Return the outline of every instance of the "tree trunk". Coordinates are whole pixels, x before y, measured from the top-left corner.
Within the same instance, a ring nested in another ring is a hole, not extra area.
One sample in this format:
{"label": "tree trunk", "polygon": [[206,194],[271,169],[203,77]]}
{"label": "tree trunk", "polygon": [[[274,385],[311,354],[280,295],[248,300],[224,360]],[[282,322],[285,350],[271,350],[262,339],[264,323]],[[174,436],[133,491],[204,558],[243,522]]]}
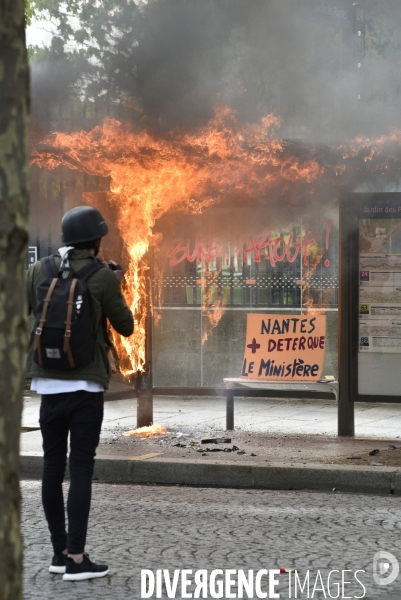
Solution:
{"label": "tree trunk", "polygon": [[22,401],[22,387],[27,335],[26,326],[26,299],[24,276],[28,235],[28,120],[29,98],[27,54],[25,44],[24,15],[24,0],[0,0],[0,600],[20,600],[22,596],[21,574],[22,568],[22,553],[19,523],[20,505],[19,478],[19,442]]}

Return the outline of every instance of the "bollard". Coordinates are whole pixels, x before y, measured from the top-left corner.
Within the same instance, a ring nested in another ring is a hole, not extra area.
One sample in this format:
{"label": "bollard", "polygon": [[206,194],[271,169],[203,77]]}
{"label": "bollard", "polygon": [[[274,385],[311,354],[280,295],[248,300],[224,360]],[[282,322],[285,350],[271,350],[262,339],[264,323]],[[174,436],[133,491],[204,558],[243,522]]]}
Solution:
{"label": "bollard", "polygon": [[138,392],[137,403],[137,428],[146,426],[150,426],[153,422],[153,396],[145,393]]}

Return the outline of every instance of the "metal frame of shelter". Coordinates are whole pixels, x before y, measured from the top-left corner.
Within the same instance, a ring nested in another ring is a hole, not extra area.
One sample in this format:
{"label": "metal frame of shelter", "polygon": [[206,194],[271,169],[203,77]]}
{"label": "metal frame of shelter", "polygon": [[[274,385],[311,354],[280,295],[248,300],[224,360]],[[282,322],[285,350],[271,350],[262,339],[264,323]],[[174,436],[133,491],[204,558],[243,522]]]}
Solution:
{"label": "metal frame of shelter", "polygon": [[338,429],[338,436],[355,436],[354,402],[374,402],[401,403],[401,379],[400,383],[400,395],[391,395],[385,392],[385,376],[383,380],[383,394],[360,394],[358,385],[359,369],[359,328],[360,314],[359,305],[360,269],[359,220],[363,218],[365,209],[373,206],[397,208],[396,214],[401,216],[401,193],[352,193],[340,200],[339,229],[340,254],[339,259],[339,273],[338,344],[339,354],[338,358],[339,370]]}

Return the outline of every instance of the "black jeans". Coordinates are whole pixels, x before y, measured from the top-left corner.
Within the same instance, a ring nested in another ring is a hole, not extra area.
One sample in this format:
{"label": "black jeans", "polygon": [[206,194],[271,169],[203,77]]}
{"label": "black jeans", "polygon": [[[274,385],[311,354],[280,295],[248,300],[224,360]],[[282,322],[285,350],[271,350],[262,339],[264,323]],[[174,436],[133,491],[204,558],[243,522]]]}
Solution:
{"label": "black jeans", "polygon": [[[42,501],[55,554],[67,549],[70,554],[79,554],[84,551],[91,500],[91,489],[95,452],[99,440],[103,414],[103,392],[95,393],[77,390],[77,392],[42,395],[40,411],[40,425],[43,439],[44,461],[42,484]],[[65,512],[62,485],[66,468],[67,452],[67,440],[70,432],[70,446],[69,467],[71,480],[67,499],[68,536],[65,525]]]}

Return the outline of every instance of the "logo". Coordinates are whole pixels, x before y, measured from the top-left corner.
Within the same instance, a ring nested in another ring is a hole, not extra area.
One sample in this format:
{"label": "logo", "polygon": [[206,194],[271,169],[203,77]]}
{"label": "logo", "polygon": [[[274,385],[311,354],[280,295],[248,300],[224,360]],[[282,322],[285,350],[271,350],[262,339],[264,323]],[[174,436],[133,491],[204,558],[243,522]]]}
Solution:
{"label": "logo", "polygon": [[61,357],[60,350],[56,348],[45,348],[45,351],[47,358],[52,359],[60,359]]}
{"label": "logo", "polygon": [[373,561],[373,577],[376,584],[382,586],[389,585],[395,581],[399,574],[399,564],[394,555],[386,551],[380,551],[375,554]]}

